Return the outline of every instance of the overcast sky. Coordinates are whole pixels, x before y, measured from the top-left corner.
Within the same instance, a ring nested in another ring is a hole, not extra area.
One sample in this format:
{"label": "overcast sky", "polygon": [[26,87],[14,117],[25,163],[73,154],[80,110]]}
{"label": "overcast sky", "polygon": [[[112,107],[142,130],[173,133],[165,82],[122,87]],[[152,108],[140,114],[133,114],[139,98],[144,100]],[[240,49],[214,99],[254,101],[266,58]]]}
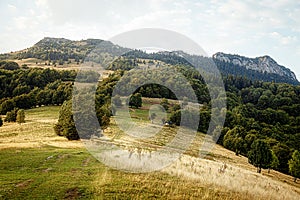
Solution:
{"label": "overcast sky", "polygon": [[146,1],[134,0],[27,0],[0,0],[0,53],[18,50],[31,46],[44,37],[61,37],[77,40],[91,38],[107,39],[122,32],[140,28],[163,28],[179,32],[194,40],[210,55],[220,51],[227,53],[233,53],[253,57],[265,55],[269,55],[279,63],[293,70],[300,80],[300,0],[262,0],[258,1],[214,0],[201,1],[185,0],[152,0]]}

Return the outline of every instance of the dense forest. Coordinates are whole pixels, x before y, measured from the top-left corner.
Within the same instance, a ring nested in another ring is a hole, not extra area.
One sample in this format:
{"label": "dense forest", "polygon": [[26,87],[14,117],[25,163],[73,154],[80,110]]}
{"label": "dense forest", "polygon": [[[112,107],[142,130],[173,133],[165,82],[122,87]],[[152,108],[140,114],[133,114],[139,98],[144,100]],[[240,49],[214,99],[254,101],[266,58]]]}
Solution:
{"label": "dense forest", "polygon": [[[278,162],[259,165],[257,167],[275,169],[285,173],[289,173],[289,161],[296,150],[300,151],[299,143],[300,139],[300,86],[282,83],[255,81],[239,76],[224,74],[223,78],[227,99],[227,109],[224,127],[214,127],[222,130],[217,142],[227,148],[236,152],[237,155],[241,154],[249,157],[249,161],[256,165],[252,158],[255,157],[255,149],[265,146],[270,155],[270,159],[275,157]],[[14,67],[10,68],[6,66],[15,66],[15,64],[2,62],[0,71],[0,113],[4,115],[16,109],[26,109],[43,105],[62,105],[59,120],[55,128],[56,134],[65,136],[70,139],[79,139],[75,126],[73,118],[82,116],[77,114],[85,111],[79,110],[73,115],[71,97],[76,71],[60,71],[48,69]],[[125,59],[116,60],[111,69],[116,71],[98,83],[95,96],[97,117],[102,127],[107,127],[115,105],[111,105],[112,92],[121,77],[126,77],[129,84],[124,86],[128,87],[142,77],[131,74],[129,70],[138,65],[136,62],[146,62],[139,59],[129,61]],[[182,63],[174,65],[174,69],[184,75],[195,92],[199,103],[203,105],[197,113],[201,119],[198,125],[198,131],[206,133],[210,119],[211,109],[211,98],[204,80],[199,72],[189,65],[186,65]],[[173,92],[166,87],[156,84],[149,84],[138,87],[135,91],[145,97],[150,97],[170,99],[177,99]],[[181,79],[173,79],[174,70],[163,70],[163,66],[156,66],[155,70],[162,71],[156,78],[167,82],[178,81]],[[170,116],[169,121],[176,125],[180,125],[180,106],[174,106],[170,109],[166,106]],[[96,81],[98,77],[93,72],[80,75],[82,82]],[[181,85],[177,90],[184,90],[185,85]],[[189,116],[193,117],[196,111],[192,110]],[[85,137],[90,137],[92,133],[87,133]]]}
{"label": "dense forest", "polygon": [[4,115],[15,108],[24,109],[32,108],[32,107],[44,105],[60,105],[66,100],[71,98],[72,90],[72,83],[75,79],[76,75],[76,71],[60,71],[49,69],[44,69],[34,68],[28,69],[19,67],[17,63],[10,63],[10,65],[17,66],[16,68],[4,68],[0,69],[0,114]]}

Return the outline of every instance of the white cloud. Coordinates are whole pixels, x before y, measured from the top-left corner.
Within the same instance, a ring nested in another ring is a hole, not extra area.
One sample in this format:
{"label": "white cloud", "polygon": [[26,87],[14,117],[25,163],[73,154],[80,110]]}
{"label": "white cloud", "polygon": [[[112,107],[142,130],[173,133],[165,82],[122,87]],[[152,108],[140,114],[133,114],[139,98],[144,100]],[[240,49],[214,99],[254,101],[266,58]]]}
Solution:
{"label": "white cloud", "polygon": [[7,6],[9,11],[13,13],[15,13],[17,11],[17,7],[15,5],[9,4]]}
{"label": "white cloud", "polygon": [[282,36],[284,35],[277,33],[279,32],[274,32],[270,33],[271,37],[277,40],[283,45],[293,44],[294,43],[298,41],[297,37],[295,36]]}

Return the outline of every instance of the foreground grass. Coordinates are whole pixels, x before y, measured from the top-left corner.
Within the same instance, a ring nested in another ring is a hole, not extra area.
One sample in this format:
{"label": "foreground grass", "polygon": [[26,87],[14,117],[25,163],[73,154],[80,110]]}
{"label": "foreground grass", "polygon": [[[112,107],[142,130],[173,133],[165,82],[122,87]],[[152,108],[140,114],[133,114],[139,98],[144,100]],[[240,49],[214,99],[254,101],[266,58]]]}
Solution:
{"label": "foreground grass", "polygon": [[93,179],[91,171],[95,171],[95,160],[91,160],[89,164],[92,165],[87,167],[84,162],[88,157],[87,153],[80,150],[51,148],[27,149],[9,149],[1,150],[0,160],[0,177],[1,183],[0,198],[7,199],[61,199],[71,197],[88,197],[92,194],[88,184]]}
{"label": "foreground grass", "polygon": [[[197,159],[203,135],[198,133],[195,141],[182,158],[177,162],[160,172],[147,173],[143,174],[138,173],[134,174],[110,169],[89,154],[80,141],[68,141],[62,137],[56,137],[52,126],[57,122],[59,107],[43,107],[26,110],[26,123],[21,125],[14,123],[6,123],[0,129],[0,199],[155,199],[259,199],[299,199],[300,192],[299,185],[292,183],[292,177],[276,172],[272,172],[268,176],[255,174],[255,168],[248,163],[246,158],[237,156],[232,152],[218,146],[204,159]],[[174,134],[175,129],[169,128],[162,128],[161,133],[154,137],[154,144],[161,145]],[[120,140],[128,138],[120,132],[113,122],[111,127],[104,132]],[[147,110],[133,110],[131,114],[136,116],[140,124],[148,123]],[[229,165],[227,171],[222,174],[217,172],[223,161]]]}
{"label": "foreground grass", "polygon": [[141,174],[132,174],[110,169],[105,166],[93,158],[89,153],[82,149],[64,149],[49,147],[44,147],[37,149],[30,148],[22,149],[9,149],[1,150],[0,159],[0,180],[1,184],[0,191],[0,199],[133,199],[159,198],[164,199],[185,199],[189,198],[202,199],[248,199],[246,198],[241,198],[241,195],[235,192],[226,191],[219,188],[208,188],[199,182],[195,181],[187,180],[160,172]]}

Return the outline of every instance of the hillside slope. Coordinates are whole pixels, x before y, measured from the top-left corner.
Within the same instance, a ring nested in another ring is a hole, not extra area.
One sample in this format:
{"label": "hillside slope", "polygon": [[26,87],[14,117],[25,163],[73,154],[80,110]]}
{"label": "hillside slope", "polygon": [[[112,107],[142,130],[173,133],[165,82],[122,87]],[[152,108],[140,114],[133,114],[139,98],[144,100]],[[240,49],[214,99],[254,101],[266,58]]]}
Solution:
{"label": "hillside slope", "polygon": [[[261,174],[257,174],[255,167],[251,166],[243,156],[236,156],[234,152],[227,150],[217,144],[213,151],[204,159],[185,154],[178,161],[161,171],[148,173],[131,173],[110,169],[91,156],[80,141],[68,141],[64,138],[56,136],[52,127],[57,119],[59,107],[43,107],[26,110],[27,122],[22,125],[6,122],[0,132],[0,147],[1,157],[0,162],[1,180],[4,184],[0,189],[0,197],[8,197],[12,199],[46,198],[61,199],[69,197],[84,198],[128,198],[189,199],[251,199],[299,199],[300,193],[299,183],[293,183],[292,177],[272,170],[269,175],[266,170]],[[187,153],[198,149],[204,135],[198,134],[192,146]],[[118,129],[113,122],[105,134],[114,135]],[[226,162],[228,168],[221,174],[218,169]],[[176,131],[171,129],[163,131]],[[138,153],[134,152],[133,157]],[[67,177],[72,177],[70,181]]]}

